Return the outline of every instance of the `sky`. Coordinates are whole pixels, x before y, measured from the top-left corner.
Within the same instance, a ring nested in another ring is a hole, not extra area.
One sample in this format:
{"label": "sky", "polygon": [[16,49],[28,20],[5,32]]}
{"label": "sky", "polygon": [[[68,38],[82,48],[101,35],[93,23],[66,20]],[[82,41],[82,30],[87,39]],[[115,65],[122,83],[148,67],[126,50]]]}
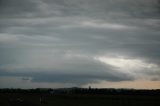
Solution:
{"label": "sky", "polygon": [[51,88],[74,87],[88,87],[88,86],[100,88],[124,88],[147,89],[160,89],[160,12],[160,0],[0,0],[0,88]]}

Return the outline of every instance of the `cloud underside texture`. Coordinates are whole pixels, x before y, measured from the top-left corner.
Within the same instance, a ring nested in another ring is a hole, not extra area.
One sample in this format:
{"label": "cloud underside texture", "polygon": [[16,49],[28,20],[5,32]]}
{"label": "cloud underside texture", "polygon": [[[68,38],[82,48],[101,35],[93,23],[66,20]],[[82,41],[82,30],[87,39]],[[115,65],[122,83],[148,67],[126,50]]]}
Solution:
{"label": "cloud underside texture", "polygon": [[159,0],[22,0],[1,0],[0,3],[0,77],[7,76],[24,77],[33,82],[70,83],[80,85],[91,83],[95,83],[99,81],[129,81],[141,79],[154,80],[160,80],[160,48],[160,4]]}

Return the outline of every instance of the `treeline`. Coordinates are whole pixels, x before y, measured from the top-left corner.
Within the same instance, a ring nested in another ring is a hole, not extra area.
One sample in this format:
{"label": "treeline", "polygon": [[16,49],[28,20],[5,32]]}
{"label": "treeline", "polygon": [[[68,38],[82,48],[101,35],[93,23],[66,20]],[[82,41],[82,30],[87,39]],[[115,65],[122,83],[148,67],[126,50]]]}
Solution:
{"label": "treeline", "polygon": [[128,89],[76,89],[75,88],[74,93],[79,94],[102,94],[107,95],[105,94],[110,95],[156,95],[160,96],[160,90],[142,90]]}
{"label": "treeline", "polygon": [[24,89],[16,88],[18,89],[14,88],[3,88],[5,89],[0,89],[0,93],[50,93],[50,92],[54,90],[52,89],[43,89],[39,88],[33,89]]}
{"label": "treeline", "polygon": [[8,89],[0,89],[0,93],[39,93],[54,94],[91,94],[95,95],[93,94],[109,95],[156,95],[160,96],[160,89],[154,90],[144,90],[128,89],[106,89],[90,88],[65,88],[53,89],[49,88],[48,89],[46,88],[27,89],[10,89],[6,88]]}

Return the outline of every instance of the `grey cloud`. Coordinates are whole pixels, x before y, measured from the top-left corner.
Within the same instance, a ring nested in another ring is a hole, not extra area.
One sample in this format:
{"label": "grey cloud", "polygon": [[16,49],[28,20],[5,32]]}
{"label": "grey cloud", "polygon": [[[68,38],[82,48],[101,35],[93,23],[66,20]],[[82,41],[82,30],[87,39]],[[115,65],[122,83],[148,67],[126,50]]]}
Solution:
{"label": "grey cloud", "polygon": [[[60,5],[61,9],[65,11],[66,13],[77,12],[78,12],[78,14],[83,15],[81,13],[89,15],[94,16],[94,14],[99,14],[94,17],[96,17],[103,16],[107,14],[115,14],[116,16],[120,14],[120,15],[129,16],[135,16],[140,17],[148,16],[155,13],[159,10],[159,5],[158,0],[152,0],[154,1],[146,0],[134,0],[136,1],[128,0],[114,0],[116,1],[108,0],[74,0],[66,0],[68,1],[62,0],[59,1],[55,0],[46,0],[48,1],[44,1],[54,6],[56,6],[52,4]],[[140,11],[137,11],[138,10]],[[80,13],[79,12],[80,10]]]}
{"label": "grey cloud", "polygon": [[[41,82],[59,82],[63,83],[66,81],[68,82],[85,84],[99,80],[119,81],[126,80],[132,80],[136,78],[135,76],[129,75],[124,72],[119,72],[117,68],[107,65],[103,65],[93,59],[96,56],[110,55],[115,56],[122,56],[130,58],[142,59],[146,62],[155,64],[159,66],[160,60],[159,62],[160,54],[159,56],[160,36],[159,26],[160,20],[160,5],[159,0],[93,0],[33,0],[35,1],[27,0],[0,0],[0,68],[3,72],[0,73],[1,76],[12,75],[33,77],[32,81]],[[152,72],[154,69],[146,72],[142,70],[142,74],[145,78],[149,76],[154,77],[159,71]],[[13,68],[13,73],[15,70],[15,74],[7,71],[8,68]],[[65,56],[68,52],[70,56],[68,60]],[[85,55],[87,58],[83,59]],[[21,68],[22,72],[18,69]],[[77,58],[78,54],[80,58]],[[89,56],[92,59],[88,59]],[[49,72],[45,70],[51,70]],[[30,74],[33,73],[33,76]]]}
{"label": "grey cloud", "polygon": [[37,16],[41,16],[41,14],[44,14],[42,8],[41,10],[41,5],[44,3],[41,3],[41,0],[33,0],[35,1],[29,0],[22,0],[24,1],[20,0],[1,0],[0,5],[0,9],[1,7],[0,11],[1,15],[0,17],[3,18],[15,18],[22,17],[20,18],[30,17]]}

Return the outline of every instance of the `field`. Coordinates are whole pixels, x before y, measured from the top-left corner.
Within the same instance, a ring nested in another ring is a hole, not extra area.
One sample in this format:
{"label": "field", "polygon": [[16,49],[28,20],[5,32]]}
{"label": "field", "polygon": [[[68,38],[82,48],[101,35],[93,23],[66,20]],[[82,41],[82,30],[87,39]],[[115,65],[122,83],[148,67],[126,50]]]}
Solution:
{"label": "field", "polygon": [[150,95],[151,96],[141,95],[113,95],[87,94],[65,94],[61,94],[55,95],[51,94],[35,93],[0,93],[0,106],[160,106],[160,96],[156,96]]}

